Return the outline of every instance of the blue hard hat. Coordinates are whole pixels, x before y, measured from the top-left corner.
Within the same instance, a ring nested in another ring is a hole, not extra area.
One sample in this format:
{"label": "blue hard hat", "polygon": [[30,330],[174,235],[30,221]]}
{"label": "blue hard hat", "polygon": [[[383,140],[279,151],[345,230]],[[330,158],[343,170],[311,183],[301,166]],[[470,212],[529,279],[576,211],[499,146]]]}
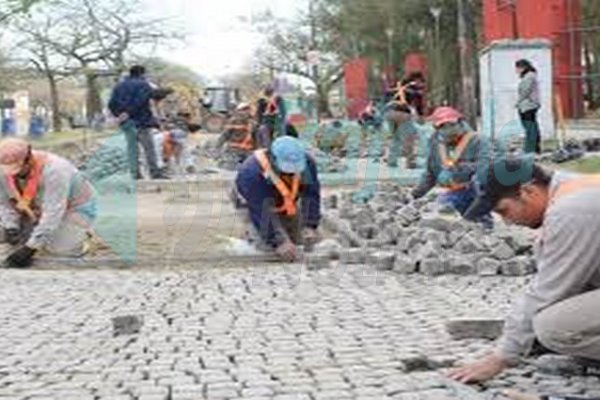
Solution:
{"label": "blue hard hat", "polygon": [[298,174],[303,172],[307,166],[307,160],[306,151],[303,143],[299,140],[293,137],[285,136],[277,139],[272,143],[271,150],[276,166],[281,172],[289,174]]}

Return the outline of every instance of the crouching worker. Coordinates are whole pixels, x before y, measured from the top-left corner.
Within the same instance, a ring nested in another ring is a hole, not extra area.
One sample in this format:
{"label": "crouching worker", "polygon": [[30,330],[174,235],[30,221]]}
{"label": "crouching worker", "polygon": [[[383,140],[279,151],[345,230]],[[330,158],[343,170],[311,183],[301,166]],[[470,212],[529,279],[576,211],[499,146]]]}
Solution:
{"label": "crouching worker", "polygon": [[520,362],[522,357],[530,355],[535,343],[541,344],[544,348],[566,356],[576,357],[585,364],[592,366],[600,360],[600,323],[598,309],[600,302],[600,262],[598,242],[598,233],[600,229],[600,175],[576,175],[559,172],[550,172],[534,164],[532,157],[520,157],[515,159],[500,159],[482,178],[482,190],[472,208],[492,209],[507,222],[538,230],[540,234],[536,249],[537,273],[530,285],[505,320],[504,333],[497,345],[485,358],[449,372],[451,377],[465,383],[486,381]]}
{"label": "crouching worker", "polygon": [[297,139],[287,136],[275,140],[270,149],[258,150],[244,162],[239,171],[236,180],[238,207],[247,207],[251,225],[250,240],[256,239],[258,248],[276,252],[281,259],[287,262],[294,262],[297,257],[297,246],[302,245],[308,246],[313,245],[319,240],[318,229],[321,217],[320,204],[321,204],[320,185],[314,160],[308,156],[302,142]]}
{"label": "crouching worker", "polygon": [[92,186],[74,165],[59,156],[45,152],[33,151],[28,143],[19,139],[7,139],[0,142],[0,166],[2,174],[0,188],[0,222],[4,235],[4,241],[14,247],[2,265],[7,268],[26,268],[31,266],[35,253],[42,250],[54,255],[76,257],[84,255],[87,250],[87,240],[91,225],[96,216],[96,203],[95,192]]}
{"label": "crouching worker", "polygon": [[[441,203],[451,207],[464,216],[476,197],[477,191],[473,178],[477,172],[479,160],[487,162],[486,152],[477,133],[472,131],[463,118],[462,114],[450,107],[439,107],[430,118],[436,131],[430,140],[427,167],[419,185],[412,193],[414,198],[422,198],[438,185],[445,191],[438,196]],[[469,219],[483,223],[487,228],[492,228],[493,220],[489,211],[478,215],[471,214]]]}

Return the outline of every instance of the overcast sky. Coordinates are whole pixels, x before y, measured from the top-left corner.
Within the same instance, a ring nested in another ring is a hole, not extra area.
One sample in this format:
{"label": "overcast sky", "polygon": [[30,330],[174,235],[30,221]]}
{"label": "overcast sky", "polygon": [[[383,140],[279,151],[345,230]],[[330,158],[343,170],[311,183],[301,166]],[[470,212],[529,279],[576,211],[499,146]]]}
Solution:
{"label": "overcast sky", "polygon": [[151,14],[173,17],[183,26],[189,34],[185,45],[172,49],[161,50],[159,55],[164,58],[188,66],[205,77],[211,78],[241,70],[251,57],[254,51],[261,43],[261,37],[253,32],[249,24],[243,21],[249,21],[254,14],[270,9],[276,17],[293,17],[299,8],[305,4],[305,0],[143,0],[147,5]]}

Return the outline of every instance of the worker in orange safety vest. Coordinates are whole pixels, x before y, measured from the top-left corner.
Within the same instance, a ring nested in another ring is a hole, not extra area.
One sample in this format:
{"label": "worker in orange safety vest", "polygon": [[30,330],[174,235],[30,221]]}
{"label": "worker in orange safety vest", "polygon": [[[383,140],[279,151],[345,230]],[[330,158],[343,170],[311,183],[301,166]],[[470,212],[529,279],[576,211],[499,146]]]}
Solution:
{"label": "worker in orange safety vest", "polygon": [[[429,145],[429,152],[426,169],[419,184],[413,191],[413,198],[421,198],[437,186],[443,190],[439,197],[440,202],[453,208],[463,216],[477,195],[472,180],[481,162],[487,162],[487,150],[478,133],[473,131],[464,120],[463,115],[452,107],[439,107],[429,118],[436,131],[432,136]],[[489,212],[472,218],[482,223],[490,229],[493,221]]]}
{"label": "worker in orange safety vest", "polygon": [[284,261],[291,262],[297,258],[297,245],[312,246],[319,240],[318,229],[321,217],[321,202],[320,185],[315,161],[308,155],[302,142],[290,136],[285,136],[275,140],[270,148],[256,150],[241,166],[235,181],[238,208],[247,209],[247,214],[251,227],[249,239],[256,241],[259,248],[275,251]]}
{"label": "worker in orange safety vest", "polygon": [[0,142],[0,229],[3,241],[14,247],[2,265],[8,268],[26,268],[32,265],[34,254],[41,250],[60,256],[81,256],[86,252],[92,223],[96,216],[96,194],[91,184],[75,166],[68,161],[54,154],[33,150],[27,141],[19,139],[5,139]]}
{"label": "worker in orange safety vest", "polygon": [[256,124],[253,119],[253,114],[251,105],[247,103],[242,103],[238,105],[234,114],[229,120],[217,143],[217,149],[221,150],[225,146],[227,154],[224,158],[233,157],[240,165],[255,149]]}

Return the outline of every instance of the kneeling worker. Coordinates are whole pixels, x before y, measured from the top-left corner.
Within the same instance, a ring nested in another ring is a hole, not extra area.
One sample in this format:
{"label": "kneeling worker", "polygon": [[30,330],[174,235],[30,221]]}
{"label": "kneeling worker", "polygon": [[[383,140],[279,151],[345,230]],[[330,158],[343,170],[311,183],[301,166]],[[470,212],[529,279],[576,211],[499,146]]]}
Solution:
{"label": "kneeling worker", "polygon": [[257,235],[261,246],[274,251],[286,262],[293,262],[297,256],[297,245],[314,245],[319,237],[317,230],[321,219],[320,206],[321,202],[319,181],[315,161],[307,154],[302,141],[288,136],[275,139],[270,149],[258,150],[244,162],[239,171],[236,180],[237,191],[248,211],[253,233]]}
{"label": "kneeling worker", "polygon": [[[427,168],[417,188],[413,190],[413,198],[421,198],[437,186],[445,190],[439,197],[440,202],[453,208],[462,215],[468,210],[476,196],[476,188],[472,180],[477,171],[479,163],[487,160],[486,150],[478,133],[473,131],[464,120],[463,115],[452,107],[439,107],[430,118],[436,131],[430,140]],[[471,215],[471,219],[490,227],[493,222],[490,212],[479,215]]]}
{"label": "kneeling worker", "polygon": [[598,245],[598,233],[600,229],[600,175],[575,175],[558,172],[551,173],[534,164],[532,158],[521,157],[514,159],[496,161],[481,180],[482,189],[471,211],[481,213],[477,208],[492,209],[508,222],[539,230],[540,236],[536,251],[538,271],[529,288],[517,302],[505,322],[504,333],[496,348],[486,357],[476,362],[451,371],[450,377],[465,383],[485,381],[494,377],[506,369],[517,364],[522,357],[530,353],[536,341],[548,349],[564,355],[591,360],[600,361],[600,323],[598,317],[598,306],[600,302],[600,251]]}
{"label": "kneeling worker", "polygon": [[9,268],[25,268],[31,266],[35,253],[40,250],[45,250],[52,254],[64,256],[82,256],[86,251],[86,240],[92,223],[96,216],[96,206],[95,191],[90,183],[75,166],[68,161],[54,154],[32,150],[28,143],[19,139],[6,139],[0,142],[0,166],[2,174],[0,188],[0,225],[4,234],[4,241],[15,247],[5,260],[3,266]]}

